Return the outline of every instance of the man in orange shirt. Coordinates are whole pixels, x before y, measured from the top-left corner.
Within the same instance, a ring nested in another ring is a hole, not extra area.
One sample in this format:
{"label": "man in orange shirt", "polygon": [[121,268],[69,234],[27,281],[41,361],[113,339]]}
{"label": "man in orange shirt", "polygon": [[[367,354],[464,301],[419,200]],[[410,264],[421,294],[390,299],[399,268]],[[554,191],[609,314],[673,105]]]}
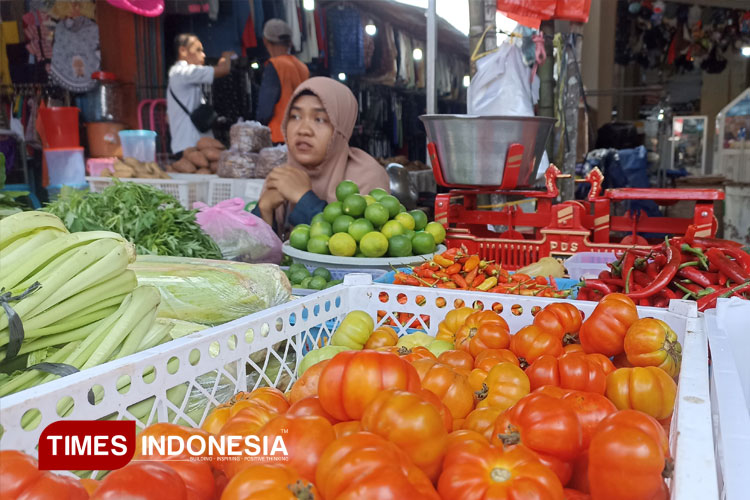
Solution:
{"label": "man in orange shirt", "polygon": [[260,88],[256,118],[261,123],[270,127],[273,143],[284,143],[284,136],[281,126],[289,100],[297,86],[309,77],[309,71],[306,65],[290,54],[292,33],[288,24],[280,19],[271,19],[265,23],[263,31],[263,40],[270,57],[265,66]]}

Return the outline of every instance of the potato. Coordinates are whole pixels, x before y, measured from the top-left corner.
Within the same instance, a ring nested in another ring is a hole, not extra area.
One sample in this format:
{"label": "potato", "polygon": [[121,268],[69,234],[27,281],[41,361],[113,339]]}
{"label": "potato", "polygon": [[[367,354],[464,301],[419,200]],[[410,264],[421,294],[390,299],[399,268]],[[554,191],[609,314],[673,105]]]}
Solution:
{"label": "potato", "polygon": [[218,161],[212,161],[209,167],[211,172],[214,174],[218,171],[218,167],[219,163]]}
{"label": "potato", "polygon": [[197,170],[196,166],[186,159],[183,158],[173,163],[173,166],[176,171],[182,173],[193,173]]}
{"label": "potato", "polygon": [[208,148],[201,151],[205,156],[209,162],[214,162],[219,160],[221,156],[222,151],[218,149],[214,148]]}
{"label": "potato", "polygon": [[176,172],[176,170],[172,164],[170,164],[166,166],[166,171],[169,172]]}
{"label": "potato", "polygon": [[183,157],[185,158],[193,164],[198,168],[209,168],[209,161],[203,153],[199,151],[195,151],[187,154],[183,153]]}
{"label": "potato", "polygon": [[219,141],[213,138],[207,137],[202,137],[197,143],[197,148],[202,151],[206,149],[215,149],[224,150],[225,148],[223,144]]}
{"label": "potato", "polygon": [[196,171],[196,174],[209,175],[212,173],[210,169],[208,168],[201,168]]}
{"label": "potato", "polygon": [[183,150],[183,157],[185,157],[185,155],[198,151],[198,148],[194,147],[190,147]]}

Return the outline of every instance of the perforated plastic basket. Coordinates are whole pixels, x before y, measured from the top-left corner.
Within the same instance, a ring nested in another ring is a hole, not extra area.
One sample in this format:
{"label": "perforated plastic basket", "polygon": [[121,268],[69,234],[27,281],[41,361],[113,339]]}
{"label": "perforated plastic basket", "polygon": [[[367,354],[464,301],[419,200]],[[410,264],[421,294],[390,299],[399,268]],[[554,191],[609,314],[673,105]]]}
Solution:
{"label": "perforated plastic basket", "polygon": [[212,206],[222,201],[238,197],[243,199],[247,203],[259,200],[264,181],[264,179],[244,179],[222,178],[216,177],[210,180],[208,190],[208,204]]}
{"label": "perforated plastic basket", "polygon": [[[190,179],[181,178],[163,179],[132,178],[120,179],[124,181],[150,185],[173,196],[186,208],[191,209],[194,202],[200,201],[205,203],[208,198],[208,192],[209,176],[199,175],[200,178]],[[113,178],[109,177],[86,177],[92,192],[101,192],[107,187],[113,184]]]}
{"label": "perforated plastic basket", "polygon": [[[260,386],[275,386],[285,392],[295,379],[295,369],[305,348],[315,348],[319,338],[328,338],[346,314],[353,310],[364,310],[374,318],[383,310],[381,323],[396,318],[400,311],[417,312],[409,325],[397,327],[401,335],[409,328],[421,328],[431,335],[436,334],[439,323],[458,301],[480,308],[500,307],[513,333],[533,321],[533,311],[557,300],[553,299],[391,285],[373,284],[369,275],[351,274],[346,277],[343,284],[285,304],[156,347],[1,399],[0,423],[4,430],[0,443],[0,449],[17,449],[34,454],[39,436],[46,426],[60,419],[56,409],[57,403],[71,396],[75,407],[64,418],[74,420],[99,419],[135,419],[138,429],[157,421],[199,426],[213,407],[225,401],[236,392],[250,390]],[[669,310],[639,306],[639,314],[665,320],[676,333],[683,346],[683,358],[676,405],[671,428],[670,443],[675,466],[671,487],[673,499],[718,499],[718,491],[709,398],[707,340],[694,302],[672,300]],[[36,410],[40,412],[38,425],[33,430],[24,430],[20,424],[24,416],[31,418]],[[88,399],[89,390],[96,388],[105,394],[93,406]],[[596,306],[593,301],[575,304],[588,317]],[[129,381],[128,390],[118,389],[118,381]],[[426,323],[422,315],[430,316]]]}

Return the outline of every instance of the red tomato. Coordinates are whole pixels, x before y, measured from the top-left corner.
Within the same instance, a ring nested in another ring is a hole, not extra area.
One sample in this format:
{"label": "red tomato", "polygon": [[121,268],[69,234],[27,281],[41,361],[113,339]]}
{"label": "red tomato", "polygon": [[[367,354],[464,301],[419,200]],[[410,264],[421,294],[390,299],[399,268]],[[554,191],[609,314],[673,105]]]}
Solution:
{"label": "red tomato", "polygon": [[314,485],[302,477],[289,466],[278,464],[253,464],[233,477],[224,490],[220,500],[294,500],[308,498],[317,500],[320,496]]}
{"label": "red tomato", "polygon": [[468,352],[474,357],[486,349],[504,349],[508,347],[510,342],[509,328],[506,321],[499,315],[493,311],[478,311],[467,317],[462,327],[457,331],[455,344],[457,348]]}
{"label": "red tomato", "polygon": [[398,446],[375,434],[368,432],[359,432],[337,439],[325,450],[318,466],[315,483],[322,494],[322,498],[331,499],[345,498],[350,499],[366,499],[387,498],[391,500],[439,500],[440,498],[427,477]]}
{"label": "red tomato", "polygon": [[206,461],[178,460],[159,460],[159,463],[163,464],[169,467],[179,474],[185,485],[187,494],[187,500],[213,500],[216,496],[217,492],[215,488],[215,484],[214,475],[210,463]]}
{"label": "red tomato", "polygon": [[318,396],[309,396],[298,401],[290,406],[289,410],[286,413],[287,416],[319,416],[325,418],[332,424],[339,422],[335,418],[330,415],[323,409]]}
{"label": "red tomato", "polygon": [[491,499],[518,499],[522,498],[560,500],[564,498],[562,485],[556,475],[539,461],[534,453],[523,446],[516,446],[509,449],[498,448],[479,442],[466,442],[453,447],[446,455],[443,472],[438,483],[438,490],[443,499],[460,500]]}
{"label": "red tomato", "polygon": [[590,494],[586,493],[573,489],[565,488],[564,491],[564,496],[565,500],[590,500]]}
{"label": "red tomato", "polygon": [[561,340],[533,325],[529,325],[521,329],[511,338],[510,349],[519,359],[521,367],[525,368],[541,356],[547,354],[556,357],[563,354],[563,349]]}
{"label": "red tomato", "polygon": [[473,430],[465,429],[459,429],[448,434],[446,449],[447,453],[453,448],[460,445],[471,442],[483,443],[484,444],[489,444],[487,439],[481,434]]}
{"label": "red tomato", "polygon": [[605,296],[599,303],[591,315],[583,322],[579,334],[581,343],[586,353],[600,353],[609,357],[618,355],[624,351],[624,338],[630,326],[638,320],[638,315],[636,307],[632,300],[624,294],[614,293]]}
{"label": "red tomato", "polygon": [[455,369],[462,369],[468,372],[474,367],[474,357],[469,353],[462,350],[447,350],[440,354],[437,359],[442,363],[451,366]]}
{"label": "red tomato", "polygon": [[600,366],[596,361],[589,359],[587,355],[582,353],[569,353],[557,358],[547,355],[541,356],[525,370],[533,390],[545,385],[555,385],[568,389],[604,394],[606,387],[606,375]]}
{"label": "red tomato", "polygon": [[[143,438],[147,436],[153,436],[158,439],[161,436],[178,436],[185,440],[194,435],[201,436],[207,443],[209,434],[201,429],[193,428],[170,423],[158,423],[146,427],[137,437],[133,460],[136,460],[148,457],[143,452],[142,448]],[[165,456],[152,455],[151,458],[191,459],[192,455],[187,450],[178,456],[165,455]],[[207,457],[208,450],[203,454]]]}
{"label": "red tomato", "polygon": [[581,326],[582,320],[581,312],[573,304],[566,302],[558,302],[547,306],[536,314],[533,323],[536,326],[560,339],[564,343],[570,343],[565,340],[572,341],[577,335]]}
{"label": "red tomato", "polygon": [[77,479],[65,476],[61,476],[47,471],[39,471],[36,459],[22,452],[13,450],[2,450],[0,454],[0,490],[4,499],[15,500],[86,500],[89,496],[83,485]]}
{"label": "red tomato", "polygon": [[425,400],[420,395],[396,390],[389,390],[381,393],[367,408],[362,418],[362,429],[376,434],[399,446],[424,473],[433,481],[437,480],[440,472],[448,435],[442,417],[436,407]]}
{"label": "red tomato", "polygon": [[[521,443],[538,453],[542,458],[547,457],[565,462],[571,461],[583,451],[583,431],[576,414],[568,403],[543,393],[532,393],[522,399],[497,419],[491,442],[497,446]],[[567,481],[563,474],[561,480]]]}
{"label": "red tomato", "polygon": [[411,364],[394,354],[368,350],[366,351],[343,351],[332,358],[321,374],[318,393],[322,407],[332,416],[340,421],[361,419],[365,409],[383,390],[398,389],[417,393],[421,388],[419,375]]}
{"label": "red tomato", "polygon": [[91,497],[91,500],[121,500],[125,498],[129,500],[188,500],[187,489],[180,475],[172,468],[162,463],[156,462],[133,462],[123,468],[113,471],[102,480],[100,485]]}
{"label": "red tomato", "polygon": [[430,359],[421,359],[412,363],[418,374],[423,388],[433,392],[449,410],[454,420],[464,418],[470,413],[474,406],[474,393],[466,376],[457,372],[451,367]]}
{"label": "red tomato", "polygon": [[362,431],[361,420],[354,420],[352,421],[340,422],[334,425],[334,430],[337,439],[341,438],[350,434]]}
{"label": "red tomato", "polygon": [[588,448],[591,439],[599,423],[605,418],[618,411],[613,403],[603,395],[590,392],[573,391],[563,396],[562,400],[570,405],[576,413],[583,432],[583,436],[584,448]]}
{"label": "red tomato", "polygon": [[602,421],[593,436],[589,450],[588,474],[592,500],[620,500],[645,499],[649,500],[663,496],[664,484],[662,474],[668,454],[668,444],[667,437],[659,423],[651,417],[641,412],[630,410],[625,410],[611,415]]}

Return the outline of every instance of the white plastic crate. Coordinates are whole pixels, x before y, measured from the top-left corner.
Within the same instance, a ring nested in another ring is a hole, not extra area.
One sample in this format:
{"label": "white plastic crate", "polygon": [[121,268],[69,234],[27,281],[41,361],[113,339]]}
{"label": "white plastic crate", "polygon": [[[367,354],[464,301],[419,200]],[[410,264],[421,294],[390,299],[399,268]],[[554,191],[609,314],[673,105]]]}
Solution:
{"label": "white plastic crate", "polygon": [[583,278],[590,279],[596,279],[601,271],[609,269],[607,263],[617,261],[616,257],[614,253],[606,252],[579,252],[565,260],[564,265],[570,276],[570,278],[578,281]]}
{"label": "white plastic crate", "polygon": [[[0,419],[4,432],[0,440],[0,449],[17,449],[34,454],[39,436],[47,425],[60,419],[56,410],[57,403],[69,396],[75,401],[74,409],[64,418],[72,420],[100,419],[105,417],[134,419],[139,429],[154,421],[200,425],[210,410],[236,392],[250,390],[263,385],[274,385],[286,392],[294,379],[295,368],[305,350],[316,347],[319,337],[328,338],[346,314],[355,309],[364,310],[376,318],[379,311],[385,311],[384,321],[395,319],[399,311],[416,312],[410,324],[399,328],[401,335],[409,328],[420,328],[435,336],[439,322],[459,299],[466,304],[490,308],[499,303],[513,333],[533,321],[533,309],[558,301],[554,299],[378,284],[373,284],[368,274],[349,274],[343,284],[259,313],[167,343],[147,351],[96,367],[2,399]],[[639,307],[639,314],[664,320],[674,329],[683,345],[683,360],[676,405],[671,428],[670,442],[676,468],[671,483],[672,499],[718,499],[709,396],[707,339],[694,302],[673,300],[669,309]],[[40,423],[34,429],[26,431],[19,425],[25,413],[41,411]],[[89,390],[100,385],[105,396],[93,406],[88,399]],[[120,377],[129,377],[131,388],[124,394],[116,389]],[[193,394],[208,400],[199,408],[186,408]],[[575,304],[588,317],[597,304],[584,301]],[[185,394],[175,404],[167,398],[167,389]],[[143,400],[154,397],[155,402],[137,419],[134,413],[144,412]],[[170,359],[176,359],[179,366],[168,368]],[[430,315],[429,325],[424,323],[421,315]],[[424,296],[423,306],[417,304],[417,296]],[[156,370],[153,379],[142,376]],[[401,296],[407,298],[404,305],[398,304]],[[445,305],[440,308],[438,299],[445,299]],[[382,301],[380,291],[388,294]]]}
{"label": "white plastic crate", "polygon": [[750,477],[747,473],[747,464],[750,457],[750,367],[747,362],[750,358],[750,340],[745,324],[750,313],[750,303],[737,299],[720,299],[716,309],[708,310],[705,315],[705,326],[711,351],[711,400],[717,461],[721,499],[738,500],[746,498],[750,489]]}
{"label": "white plastic crate", "polygon": [[222,201],[237,197],[241,198],[247,203],[259,200],[263,185],[265,181],[264,179],[240,179],[215,177],[211,179],[209,185],[208,204],[212,206]]}
{"label": "white plastic crate", "polygon": [[[119,179],[125,182],[131,182],[150,185],[173,196],[187,209],[191,209],[194,202],[205,202],[208,198],[208,188],[210,176],[206,175],[186,174],[194,177],[188,178],[157,179],[145,178],[131,178]],[[89,184],[91,192],[101,192],[107,187],[113,184],[114,181],[112,177],[85,177]]]}

